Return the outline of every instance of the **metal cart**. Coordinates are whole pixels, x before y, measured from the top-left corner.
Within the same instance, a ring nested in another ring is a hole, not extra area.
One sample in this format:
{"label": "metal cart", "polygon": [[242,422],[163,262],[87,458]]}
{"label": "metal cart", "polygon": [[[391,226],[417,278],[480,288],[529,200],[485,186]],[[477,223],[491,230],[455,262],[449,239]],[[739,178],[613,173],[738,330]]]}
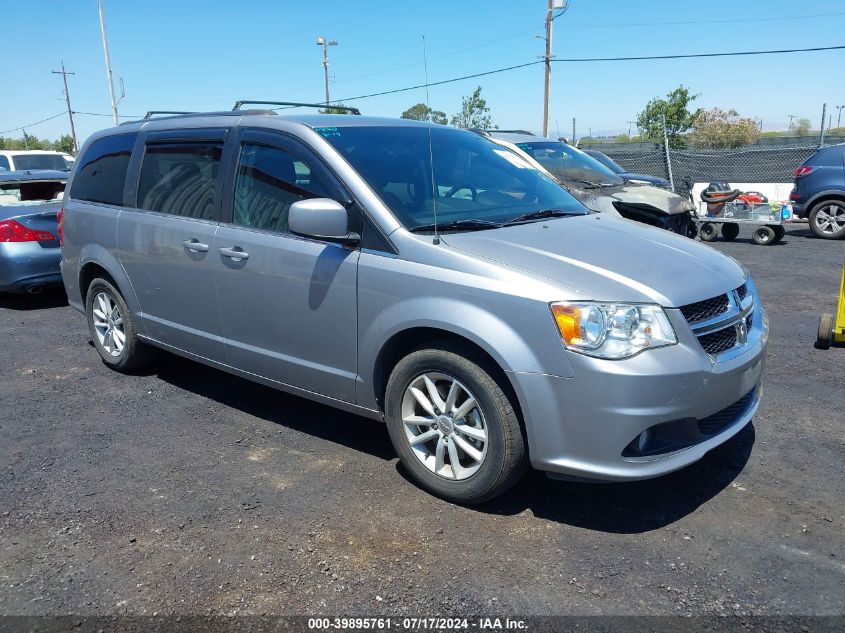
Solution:
{"label": "metal cart", "polygon": [[[751,203],[735,200],[721,205],[711,205],[720,207],[716,215],[702,214],[700,209],[696,219],[698,226],[698,234],[702,241],[710,242],[716,240],[720,233],[725,240],[732,241],[738,236],[741,224],[757,225],[752,234],[753,241],[760,245],[769,245],[779,241],[785,236],[781,206],[767,202]],[[701,208],[707,209],[707,205],[701,205]]]}
{"label": "metal cart", "polygon": [[823,314],[820,319],[816,344],[817,348],[825,350],[830,348],[831,344],[839,346],[845,346],[845,261],[843,264],[838,301],[837,312],[835,316],[829,313]]}

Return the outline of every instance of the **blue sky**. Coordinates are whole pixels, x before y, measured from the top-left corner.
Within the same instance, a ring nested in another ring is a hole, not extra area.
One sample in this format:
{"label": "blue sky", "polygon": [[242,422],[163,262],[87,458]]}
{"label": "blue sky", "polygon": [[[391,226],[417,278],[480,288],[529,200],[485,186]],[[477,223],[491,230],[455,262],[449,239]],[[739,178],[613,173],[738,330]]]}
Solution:
{"label": "blue sky", "polygon": [[[331,97],[335,99],[424,83],[422,35],[426,38],[430,82],[532,61],[543,53],[542,31],[546,0],[289,1],[285,0],[105,0],[109,40],[114,72],[125,79],[126,97],[119,106],[120,115],[141,115],[149,109],[227,109],[239,98],[321,101],[323,97],[321,51],[314,40],[320,34],[340,43],[330,49]],[[764,129],[785,129],[789,113],[807,117],[817,126],[824,101],[832,106],[845,103],[845,50],[787,55],[689,60],[555,64],[553,68],[550,128],[568,135],[575,116],[578,135],[624,132],[648,100],[683,83],[700,95],[698,106],[736,108],[741,114],[763,119]],[[673,2],[614,0],[570,0],[570,9],[555,22],[554,53],[560,58],[671,54],[845,45],[845,4],[840,0],[810,0],[800,3],[777,0],[677,0]],[[51,74],[62,62],[77,74],[69,78],[74,111],[109,114],[110,106],[95,0],[4,0],[1,14],[5,61],[13,66],[0,93],[0,132],[63,112],[61,77]],[[459,110],[461,97],[480,85],[499,127],[541,129],[543,84],[542,64],[525,69],[430,88],[431,106],[451,114]],[[352,102],[368,114],[395,116],[426,97],[422,89]],[[80,141],[93,131],[111,125],[110,117],[79,114],[76,120]],[[27,130],[40,137],[55,138],[69,130],[66,115]],[[732,21],[707,24],[684,23],[710,20]]]}

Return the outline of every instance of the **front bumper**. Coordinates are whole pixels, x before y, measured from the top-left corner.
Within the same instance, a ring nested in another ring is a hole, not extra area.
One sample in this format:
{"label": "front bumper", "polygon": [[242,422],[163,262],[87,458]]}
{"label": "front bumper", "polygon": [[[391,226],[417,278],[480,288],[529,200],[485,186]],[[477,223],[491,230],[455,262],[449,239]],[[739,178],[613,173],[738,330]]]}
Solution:
{"label": "front bumper", "polygon": [[61,284],[62,280],[60,269],[61,250],[58,246],[54,247],[46,247],[36,242],[8,242],[0,244],[0,292],[20,292],[34,286]]}
{"label": "front bumper", "polygon": [[[706,354],[678,310],[667,310],[680,341],[676,345],[647,351],[625,361],[609,361],[569,353],[575,375],[570,379],[541,374],[510,373],[525,418],[532,465],[537,469],[583,479],[614,481],[646,479],[672,472],[693,463],[740,431],[751,420],[759,405],[768,335],[768,327],[763,309],[758,303],[744,351],[718,363]],[[713,416],[750,395],[747,405],[715,434],[678,450],[636,457],[622,455],[634,439],[645,430],[662,423],[688,424]]]}

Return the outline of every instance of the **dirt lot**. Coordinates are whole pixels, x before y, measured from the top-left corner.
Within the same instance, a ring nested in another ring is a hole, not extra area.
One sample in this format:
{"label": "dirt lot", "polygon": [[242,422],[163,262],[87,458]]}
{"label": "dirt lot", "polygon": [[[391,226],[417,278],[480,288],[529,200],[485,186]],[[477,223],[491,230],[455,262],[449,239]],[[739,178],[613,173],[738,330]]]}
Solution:
{"label": "dirt lot", "polygon": [[411,614],[840,614],[845,612],[845,396],[845,349],[813,350],[818,313],[833,310],[845,243],[815,240],[803,226],[795,226],[782,245],[759,247],[744,239],[715,246],[746,264],[756,279],[772,325],[764,401],[753,424],[693,467],[661,479],[629,485],[558,484],[535,472],[502,499],[479,508],[460,508],[424,494],[403,476],[382,425],[286,395],[165,354],[148,374],[127,376],[105,369],[91,346],[82,316],[67,306],[62,295],[0,298],[0,614],[238,613]]}

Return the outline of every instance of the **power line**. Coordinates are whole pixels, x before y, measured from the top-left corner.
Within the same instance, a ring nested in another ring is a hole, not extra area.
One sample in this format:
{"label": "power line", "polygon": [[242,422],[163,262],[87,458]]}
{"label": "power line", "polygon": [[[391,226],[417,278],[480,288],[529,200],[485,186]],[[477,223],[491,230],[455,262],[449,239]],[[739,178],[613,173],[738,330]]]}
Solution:
{"label": "power line", "polygon": [[[742,56],[837,50],[845,50],[845,45],[838,46],[772,50],[687,54],[650,56],[599,58],[556,58],[551,60],[555,62],[579,63],[588,62],[621,61],[656,60],[735,56]],[[384,91],[340,99],[332,100],[332,103],[337,103],[388,95],[427,87],[431,87],[510,71],[544,63],[544,59],[521,64],[444,80]]]}
{"label": "power line", "polygon": [[648,26],[667,26],[682,25],[734,23],[749,22],[777,21],[807,19],[845,15],[845,12],[832,12],[828,13],[803,15],[736,18],[708,20],[701,20],[627,23],[570,23],[568,26],[582,28],[610,28]]}
{"label": "power line", "polygon": [[554,62],[568,62],[572,63],[583,62],[628,61],[655,60],[701,58],[761,55],[838,50],[845,50],[845,45],[835,46],[792,49],[766,50],[731,52],[667,55],[639,56],[596,58],[558,58],[551,60]]}
{"label": "power line", "polygon": [[0,134],[5,134],[11,132],[22,130],[28,127],[32,127],[39,124],[55,119],[66,114],[66,112],[60,112],[60,113],[33,123],[10,129],[2,131],[0,131]]}

